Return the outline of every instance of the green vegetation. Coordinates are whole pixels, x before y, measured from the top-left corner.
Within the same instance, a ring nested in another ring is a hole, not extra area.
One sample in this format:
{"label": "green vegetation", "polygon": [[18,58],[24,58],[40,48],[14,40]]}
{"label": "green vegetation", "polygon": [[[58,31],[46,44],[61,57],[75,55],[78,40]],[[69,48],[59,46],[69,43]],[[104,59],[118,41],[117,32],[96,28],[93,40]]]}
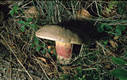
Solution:
{"label": "green vegetation", "polygon": [[112,76],[113,75],[121,80],[126,80],[127,78],[127,73],[126,75],[127,71],[125,68],[126,64],[127,66],[127,61],[124,60],[120,58],[112,57],[112,61],[116,64],[120,66],[119,67],[111,72]]}

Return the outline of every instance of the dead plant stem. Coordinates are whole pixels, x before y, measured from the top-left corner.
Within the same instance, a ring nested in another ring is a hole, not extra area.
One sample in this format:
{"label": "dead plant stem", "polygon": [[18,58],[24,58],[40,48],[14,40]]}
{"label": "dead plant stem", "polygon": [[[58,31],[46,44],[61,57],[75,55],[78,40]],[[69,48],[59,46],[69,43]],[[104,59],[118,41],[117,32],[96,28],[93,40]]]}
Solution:
{"label": "dead plant stem", "polygon": [[15,53],[17,52],[13,51],[13,50],[10,46],[5,39],[1,33],[0,35],[3,39],[5,43],[9,48],[10,50],[13,54],[19,63],[23,68],[31,80],[33,80],[33,79],[29,73],[26,69],[18,58]]}

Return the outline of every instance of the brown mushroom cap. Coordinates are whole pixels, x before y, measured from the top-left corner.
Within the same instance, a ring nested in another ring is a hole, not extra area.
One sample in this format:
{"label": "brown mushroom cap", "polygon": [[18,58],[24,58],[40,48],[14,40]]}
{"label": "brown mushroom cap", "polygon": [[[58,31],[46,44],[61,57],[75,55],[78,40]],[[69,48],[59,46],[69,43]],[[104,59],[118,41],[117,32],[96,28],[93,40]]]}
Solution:
{"label": "brown mushroom cap", "polygon": [[57,25],[46,25],[42,27],[36,32],[36,36],[40,38],[47,39],[55,41],[58,41],[68,43],[77,44],[81,44],[82,42],[82,41],[79,36],[75,33],[68,29],[66,29],[63,27],[61,27]]}

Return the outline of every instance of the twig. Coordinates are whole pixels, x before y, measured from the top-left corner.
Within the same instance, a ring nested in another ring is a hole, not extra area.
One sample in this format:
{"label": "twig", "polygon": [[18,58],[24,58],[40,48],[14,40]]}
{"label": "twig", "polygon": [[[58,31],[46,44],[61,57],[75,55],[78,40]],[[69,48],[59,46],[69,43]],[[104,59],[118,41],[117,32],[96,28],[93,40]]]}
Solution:
{"label": "twig", "polygon": [[94,1],[96,6],[97,12],[98,15],[101,16],[99,13],[98,4],[97,6],[97,1]]}
{"label": "twig", "polygon": [[19,63],[23,68],[27,74],[30,78],[32,80],[33,80],[33,79],[29,73],[26,69],[18,58],[15,53],[17,52],[14,52],[10,46],[5,39],[1,33],[0,35],[3,39],[5,43],[9,48],[10,50],[13,54]]}
{"label": "twig", "polygon": [[55,63],[55,62],[49,54],[50,59],[52,60],[51,63],[55,68],[59,76],[61,75],[59,74],[58,69]]}
{"label": "twig", "polygon": [[94,2],[93,2],[89,4],[86,9],[87,9],[91,6],[92,6]]}
{"label": "twig", "polygon": [[48,76],[45,71],[41,65],[41,62],[37,59],[35,59],[39,64],[41,68],[48,80],[50,80]]}
{"label": "twig", "polygon": [[72,63],[69,64],[71,64],[78,59],[80,58],[78,57],[82,57],[82,54],[84,50],[84,44],[82,44],[81,47],[79,54],[79,56],[77,56],[77,57],[73,59],[74,60],[70,62]]}
{"label": "twig", "polygon": [[110,54],[110,55],[115,56],[111,51],[105,48],[102,44],[97,41],[96,40],[97,45],[98,45],[104,50]]}
{"label": "twig", "polygon": [[33,0],[21,6],[21,8],[23,8],[27,5],[33,2]]}

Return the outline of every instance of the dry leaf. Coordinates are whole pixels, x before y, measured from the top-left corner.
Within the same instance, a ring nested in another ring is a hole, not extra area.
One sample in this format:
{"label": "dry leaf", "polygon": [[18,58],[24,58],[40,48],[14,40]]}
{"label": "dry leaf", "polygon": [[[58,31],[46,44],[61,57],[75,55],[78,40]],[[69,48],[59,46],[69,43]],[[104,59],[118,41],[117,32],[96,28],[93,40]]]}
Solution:
{"label": "dry leaf", "polygon": [[54,53],[53,48],[54,50],[54,46],[48,46],[48,49],[52,50],[50,52],[52,55]]}
{"label": "dry leaf", "polygon": [[25,17],[32,18],[37,18],[39,14],[39,13],[36,8],[37,7],[33,6],[28,9],[24,11]]}
{"label": "dry leaf", "polygon": [[51,46],[48,46],[48,49],[51,49]]}
{"label": "dry leaf", "polygon": [[110,45],[114,48],[118,47],[118,44],[112,40],[109,40]]}
{"label": "dry leaf", "polygon": [[111,65],[109,64],[108,64],[104,66],[106,69],[111,69]]}
{"label": "dry leaf", "polygon": [[37,57],[37,58],[46,63],[47,62],[45,58],[41,57]]}
{"label": "dry leaf", "polygon": [[92,17],[91,14],[85,9],[83,8],[77,12],[77,17],[80,18],[91,18]]}
{"label": "dry leaf", "polygon": [[115,40],[119,39],[119,37],[121,36],[116,36],[112,38]]}

